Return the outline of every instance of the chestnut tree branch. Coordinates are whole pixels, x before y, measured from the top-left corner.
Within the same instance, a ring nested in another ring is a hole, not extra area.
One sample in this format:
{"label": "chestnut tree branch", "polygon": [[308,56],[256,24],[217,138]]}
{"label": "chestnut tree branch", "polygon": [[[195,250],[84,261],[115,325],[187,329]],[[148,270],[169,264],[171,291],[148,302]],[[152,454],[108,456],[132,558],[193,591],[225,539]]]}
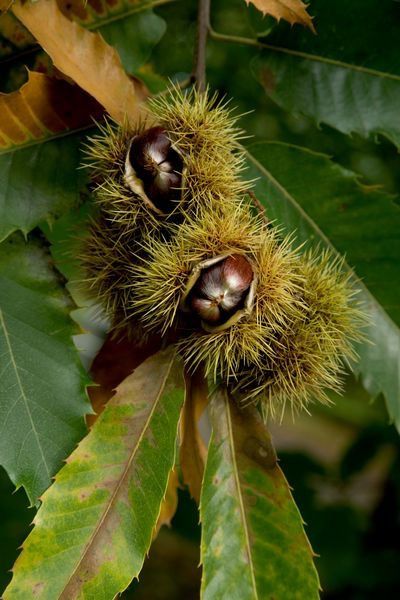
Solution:
{"label": "chestnut tree branch", "polygon": [[199,0],[198,5],[197,35],[195,52],[193,74],[193,80],[198,91],[204,92],[206,87],[206,48],[207,40],[210,24],[210,4],[211,0]]}

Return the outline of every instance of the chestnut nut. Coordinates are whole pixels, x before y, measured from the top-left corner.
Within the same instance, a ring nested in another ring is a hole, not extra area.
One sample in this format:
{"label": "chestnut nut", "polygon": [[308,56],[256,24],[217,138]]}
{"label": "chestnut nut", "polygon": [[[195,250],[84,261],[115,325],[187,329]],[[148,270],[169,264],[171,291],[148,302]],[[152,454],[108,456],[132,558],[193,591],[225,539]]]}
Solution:
{"label": "chestnut nut", "polygon": [[202,270],[200,276],[192,290],[189,303],[192,310],[206,323],[215,324],[224,322],[237,310],[243,307],[244,300],[254,277],[253,270],[249,262],[243,255],[234,254],[207,268]]}
{"label": "chestnut nut", "polygon": [[145,194],[159,212],[166,214],[172,211],[180,200],[182,181],[183,160],[176,150],[172,147],[171,142],[163,128],[159,126],[155,126],[148,129],[133,138],[130,147],[127,158],[137,177],[141,180]]}

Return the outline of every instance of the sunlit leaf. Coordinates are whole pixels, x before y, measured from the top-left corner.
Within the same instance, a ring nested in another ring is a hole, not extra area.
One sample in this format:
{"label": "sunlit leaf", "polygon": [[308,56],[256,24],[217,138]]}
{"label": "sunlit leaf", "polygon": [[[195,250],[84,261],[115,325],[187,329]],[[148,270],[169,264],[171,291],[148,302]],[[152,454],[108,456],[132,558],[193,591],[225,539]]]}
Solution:
{"label": "sunlit leaf", "polygon": [[302,520],[281,470],[276,463],[276,457],[267,431],[255,409],[239,410],[224,390],[220,390],[212,397],[210,410],[213,430],[209,448],[202,493],[200,510],[202,526],[201,561],[203,566],[202,599],[228,598],[232,600],[251,600],[263,598],[309,600],[318,598],[319,581],[313,562],[313,554],[303,529]]}
{"label": "sunlit leaf", "polygon": [[261,143],[252,145],[249,149],[250,176],[259,177],[256,186],[256,195],[266,208],[268,216],[290,231],[295,230],[298,241],[310,241],[345,255],[348,265],[355,268],[352,278],[355,288],[360,290],[358,297],[369,315],[369,324],[364,331],[369,341],[359,346],[360,359],[354,369],[360,373],[364,385],[373,397],[380,393],[384,393],[391,418],[400,429],[400,307],[399,297],[400,265],[398,258],[400,254],[400,209],[389,196],[373,188],[359,186],[354,174],[333,163],[327,156],[296,147],[277,143]]}
{"label": "sunlit leaf", "polygon": [[175,363],[175,350],[169,348],[146,361],[120,385],[89,433],[70,457],[43,498],[43,503],[34,521],[35,527],[23,545],[22,552],[15,565],[13,578],[3,598],[29,597],[42,598],[113,598],[127,587],[133,578],[139,574],[150,545],[171,469],[174,464],[178,421],[183,398],[183,382],[182,371]]}
{"label": "sunlit leaf", "polygon": [[12,7],[13,12],[34,36],[51,58],[54,64],[62,73],[70,78],[100,103],[115,120],[121,122],[125,119],[132,124],[136,122],[140,115],[142,101],[146,94],[143,86],[137,81],[130,78],[123,69],[120,59],[116,50],[107,44],[99,34],[91,32],[65,17],[59,9],[55,0],[41,0],[35,3],[23,3],[19,0]]}
{"label": "sunlit leaf", "polygon": [[308,27],[315,32],[311,17],[310,16],[307,11],[307,5],[300,0],[245,0],[247,4],[253,4],[264,15],[270,15],[276,18],[277,20],[284,19],[292,25],[298,23]]}
{"label": "sunlit leaf", "polygon": [[73,344],[72,336],[77,330],[69,316],[72,304],[65,293],[53,268],[48,254],[34,239],[26,243],[19,234],[15,234],[0,245],[0,345],[1,349],[0,410],[0,461],[17,487],[24,486],[31,502],[35,503],[37,498],[50,483],[52,477],[85,432],[83,416],[91,410],[84,391],[87,380]]}

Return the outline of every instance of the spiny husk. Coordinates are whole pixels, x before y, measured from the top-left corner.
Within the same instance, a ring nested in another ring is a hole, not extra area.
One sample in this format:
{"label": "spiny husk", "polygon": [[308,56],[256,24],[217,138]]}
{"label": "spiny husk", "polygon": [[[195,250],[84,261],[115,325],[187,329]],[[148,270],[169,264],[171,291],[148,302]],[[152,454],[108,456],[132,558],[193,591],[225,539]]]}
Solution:
{"label": "spiny husk", "polygon": [[[243,156],[237,149],[241,133],[235,124],[235,120],[225,105],[217,103],[215,95],[210,98],[194,91],[186,93],[174,88],[166,96],[153,100],[149,106],[148,121],[140,122],[133,131],[126,123],[120,126],[108,121],[99,127],[99,133],[87,141],[86,148],[86,165],[90,171],[94,196],[99,208],[98,222],[93,224],[81,253],[83,265],[87,273],[86,286],[92,295],[96,295],[113,321],[114,327],[123,326],[134,319],[133,310],[136,284],[140,290],[141,282],[132,279],[132,263],[140,264],[150,246],[160,239],[166,240],[175,232],[176,222],[182,222],[187,216],[205,208],[209,211],[219,213],[219,207],[227,205],[235,212],[237,194],[247,185],[240,181],[240,174],[243,164]],[[174,145],[185,158],[184,204],[166,218],[162,218],[151,210],[128,186],[125,179],[125,160],[133,136],[142,132],[156,122],[164,127]],[[237,219],[239,239],[242,226]],[[171,323],[170,317],[166,322],[164,329]],[[236,236],[232,230],[231,235],[233,241]],[[157,323],[164,317],[159,316]],[[146,279],[144,271],[141,276]]]}
{"label": "spiny husk", "polygon": [[314,401],[329,403],[327,388],[340,393],[345,365],[356,358],[353,344],[362,337],[360,330],[365,322],[363,314],[354,297],[355,293],[351,286],[348,276],[343,273],[343,261],[332,257],[328,252],[319,253],[315,250],[306,253],[299,262],[298,270],[303,279],[302,289],[300,297],[303,308],[301,315],[284,331],[275,331],[270,339],[270,353],[263,356],[263,369],[256,365],[243,364],[233,375],[226,370],[220,373],[220,377],[236,392],[244,403],[254,401],[259,402],[264,417],[282,415],[286,405],[290,406],[292,413],[296,413]]}
{"label": "spiny husk", "polygon": [[[209,377],[217,384],[226,384],[242,403],[258,402],[265,417],[280,414],[288,404],[293,413],[315,401],[328,402],[327,389],[340,390],[342,373],[346,362],[355,358],[353,343],[360,337],[358,332],[363,319],[348,278],[342,274],[342,264],[324,252],[309,252],[301,256],[291,249],[292,241],[254,216],[242,198],[250,183],[241,181],[244,159],[238,143],[243,135],[227,106],[217,102],[216,97],[173,89],[166,95],[152,100],[149,105],[149,123],[162,125],[184,162],[182,201],[170,215],[159,218],[127,185],[124,176],[125,160],[132,136],[150,125],[142,122],[135,131],[105,123],[98,135],[90,141],[88,153],[93,183],[100,214],[92,226],[82,254],[82,261],[87,273],[86,287],[100,300],[113,322],[113,327],[135,331],[139,323],[147,331],[155,330],[164,336],[170,328],[176,327],[178,347],[189,371],[203,363]],[[252,311],[223,331],[203,331],[193,315],[186,316],[181,313],[181,303],[192,269],[207,259],[243,253],[254,268],[256,289]]]}
{"label": "spiny husk", "polygon": [[126,184],[124,177],[126,156],[132,136],[141,133],[145,127],[145,122],[139,123],[133,132],[126,123],[119,126],[109,121],[105,121],[99,128],[99,132],[85,144],[86,166],[90,171],[93,188],[94,197],[100,208],[103,217],[115,226],[115,231],[119,230],[118,235],[138,231],[142,228],[159,229],[159,217],[147,207],[141,198],[135,194]]}
{"label": "spiny husk", "polygon": [[184,158],[186,169],[184,196],[185,200],[183,204],[186,210],[196,212],[197,208],[212,197],[214,204],[223,203],[248,189],[250,183],[242,180],[241,176],[244,169],[244,154],[238,142],[244,137],[244,133],[237,125],[237,118],[229,107],[228,102],[218,101],[217,95],[202,94],[193,89],[188,92],[173,86],[169,94],[149,100],[149,109],[153,118],[166,129],[175,147],[179,149]]}
{"label": "spiny husk", "polygon": [[130,233],[121,230],[116,224],[109,221],[102,215],[92,221],[82,249],[80,258],[86,277],[81,283],[87,294],[98,300],[103,309],[111,321],[113,330],[125,329],[128,337],[143,337],[144,331],[132,314],[125,309],[130,304],[129,287],[131,275],[131,264],[137,260],[135,253],[137,243]]}
{"label": "spiny husk", "polygon": [[[244,168],[244,156],[237,143],[244,133],[236,126],[236,119],[225,103],[218,103],[216,95],[201,94],[194,90],[184,92],[172,86],[167,94],[149,101],[147,120],[141,121],[133,131],[127,123],[120,126],[108,121],[99,126],[99,132],[87,141],[85,148],[87,166],[90,170],[94,194],[105,216],[113,223],[130,231],[141,228],[143,223],[153,229],[168,226],[168,220],[177,221],[181,210],[188,212],[196,212],[198,208],[212,200],[214,204],[223,203],[243,192],[250,184],[241,180],[241,174]],[[140,197],[131,190],[125,179],[125,160],[132,138],[155,123],[164,127],[174,147],[184,159],[184,169],[180,203],[164,223],[162,218],[149,209]]]}
{"label": "spiny husk", "polygon": [[148,248],[148,259],[145,264],[136,268],[134,278],[136,295],[131,308],[138,313],[142,322],[152,329],[164,331],[173,324],[177,317],[182,296],[185,290],[193,267],[204,260],[222,255],[243,253],[251,260],[257,279],[257,285],[253,311],[230,327],[222,331],[207,333],[197,326],[192,327],[186,323],[183,335],[177,344],[189,370],[195,369],[204,362],[207,373],[217,378],[221,372],[231,377],[241,365],[258,365],[260,369],[265,355],[271,355],[270,339],[273,331],[285,331],[287,325],[299,317],[302,307],[299,296],[302,280],[296,269],[297,254],[289,249],[289,240],[280,241],[276,230],[267,227],[258,218],[251,216],[248,205],[238,203],[234,211],[225,208],[213,212],[205,211],[193,219],[188,218],[168,243],[156,241]]}

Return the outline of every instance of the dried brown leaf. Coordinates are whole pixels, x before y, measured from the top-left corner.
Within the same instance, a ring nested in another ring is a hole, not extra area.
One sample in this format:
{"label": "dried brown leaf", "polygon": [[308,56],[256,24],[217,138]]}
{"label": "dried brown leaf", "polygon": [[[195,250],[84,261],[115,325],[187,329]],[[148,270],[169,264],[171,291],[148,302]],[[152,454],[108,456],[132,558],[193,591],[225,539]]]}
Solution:
{"label": "dried brown leaf", "polygon": [[268,14],[274,17],[278,20],[283,19],[287,21],[292,25],[298,23],[308,27],[315,33],[315,29],[312,21],[312,17],[308,14],[306,5],[300,0],[245,0],[248,6],[251,2],[264,15]]}
{"label": "dried brown leaf", "polygon": [[123,68],[118,54],[115,49],[108,45],[99,33],[92,33],[64,16],[58,7],[56,0],[41,0],[35,3],[18,1],[12,5],[13,12],[24,25],[32,34],[51,58],[55,66],[65,75],[70,78],[97,100],[116,121],[121,122],[126,118],[130,124],[135,124],[141,113],[141,104],[146,95],[145,88],[138,80],[134,80],[127,75]]}
{"label": "dried brown leaf", "polygon": [[192,375],[186,375],[186,390],[185,401],[181,416],[180,427],[180,436],[181,440],[180,453],[180,464],[184,482],[188,485],[190,493],[195,500],[199,503],[207,450],[199,430],[199,420],[208,402],[208,389],[207,382],[201,369],[199,369]]}
{"label": "dried brown leaf", "polygon": [[90,96],[77,86],[60,79],[53,78],[41,73],[30,72],[28,81],[18,90],[9,94],[0,94],[0,150],[11,149],[31,143],[35,141],[48,139],[72,130],[78,130],[89,125],[93,124],[93,118],[99,118],[103,112],[101,106]]}
{"label": "dried brown leaf", "polygon": [[13,2],[13,0],[0,0],[0,13],[6,12],[9,9]]}

